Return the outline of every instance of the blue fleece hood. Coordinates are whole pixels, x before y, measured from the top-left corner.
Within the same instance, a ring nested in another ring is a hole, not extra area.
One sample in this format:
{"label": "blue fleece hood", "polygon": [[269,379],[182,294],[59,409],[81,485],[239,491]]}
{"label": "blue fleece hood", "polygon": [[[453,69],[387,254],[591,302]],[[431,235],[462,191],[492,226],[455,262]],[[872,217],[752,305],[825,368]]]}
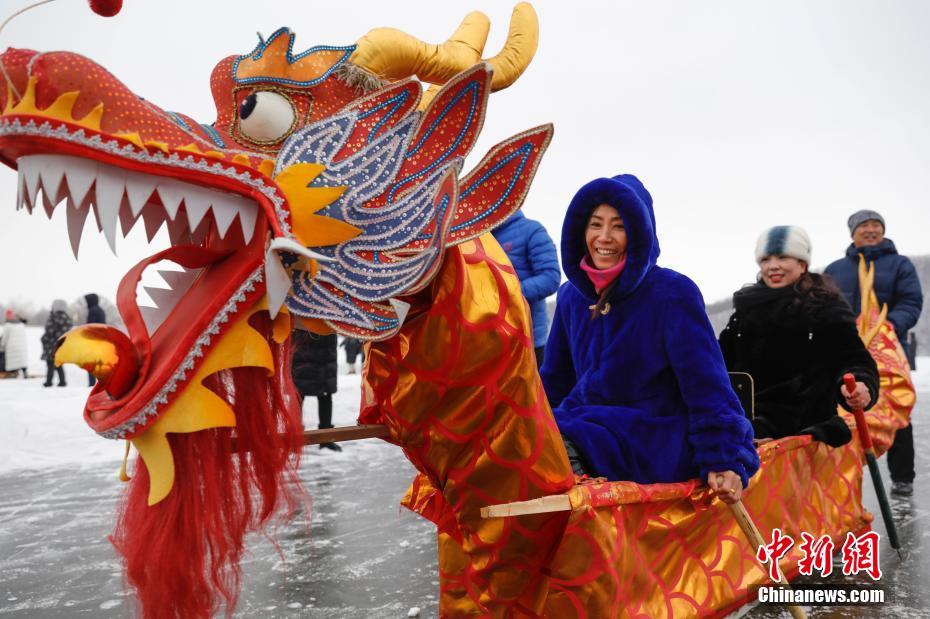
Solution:
{"label": "blue fleece hood", "polygon": [[629,295],[640,285],[647,273],[655,267],[660,250],[655,228],[655,219],[651,195],[634,175],[623,174],[610,178],[598,178],[584,185],[575,195],[568,208],[562,228],[561,249],[562,268],[568,279],[585,297],[593,299],[597,296],[593,284],[580,266],[582,258],[586,255],[585,230],[591,214],[596,207],[606,203],[617,209],[624,222],[627,234],[627,261],[612,294],[612,298],[621,298]]}

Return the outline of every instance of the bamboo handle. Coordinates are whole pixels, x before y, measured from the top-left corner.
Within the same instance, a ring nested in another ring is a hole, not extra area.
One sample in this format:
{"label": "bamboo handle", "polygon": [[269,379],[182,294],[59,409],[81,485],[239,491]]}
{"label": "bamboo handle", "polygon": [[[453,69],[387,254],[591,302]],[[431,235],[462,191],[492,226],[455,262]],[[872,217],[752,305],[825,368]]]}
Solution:
{"label": "bamboo handle", "polygon": [[[757,549],[765,544],[763,537],[741,501],[737,501],[729,504],[729,508],[750,544]],[[794,619],[807,619],[807,615],[801,607],[794,605],[790,605],[786,607]],[[786,578],[778,571],[779,578],[777,583],[787,586],[791,586]]]}

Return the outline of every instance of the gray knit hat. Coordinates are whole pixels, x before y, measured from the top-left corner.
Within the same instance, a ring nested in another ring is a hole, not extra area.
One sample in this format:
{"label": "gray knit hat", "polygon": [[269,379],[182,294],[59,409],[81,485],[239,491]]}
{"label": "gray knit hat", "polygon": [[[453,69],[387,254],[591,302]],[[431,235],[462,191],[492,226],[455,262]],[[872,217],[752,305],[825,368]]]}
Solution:
{"label": "gray knit hat", "polygon": [[762,232],[757,241],[755,252],[756,263],[760,263],[765,256],[780,255],[790,256],[810,264],[811,260],[812,246],[810,239],[806,231],[798,226],[775,226]]}
{"label": "gray knit hat", "polygon": [[872,210],[864,209],[865,210],[860,210],[851,215],[848,220],[848,225],[851,236],[856,228],[860,225],[870,220],[877,220],[885,229],[885,222],[882,216],[877,212]]}

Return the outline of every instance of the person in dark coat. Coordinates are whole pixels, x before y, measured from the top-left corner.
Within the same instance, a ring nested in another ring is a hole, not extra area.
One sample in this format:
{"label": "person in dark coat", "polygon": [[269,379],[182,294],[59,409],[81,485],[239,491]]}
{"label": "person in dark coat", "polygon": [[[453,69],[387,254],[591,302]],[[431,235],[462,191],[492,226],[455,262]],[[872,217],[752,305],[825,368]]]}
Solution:
{"label": "person in dark coat", "polygon": [[734,502],[759,466],[751,427],[732,388],[697,285],[683,275],[656,265],[659,254],[651,196],[635,176],[622,175],[594,180],[579,189],[567,209],[561,240],[562,267],[568,279],[558,290],[556,310],[540,375],[575,471],[617,480],[631,480],[638,483],[677,482],[698,477],[706,481],[722,500]]}
{"label": "person in dark coat", "polygon": [[345,348],[345,353],[346,363],[349,365],[348,374],[355,374],[356,370],[355,366],[356,360],[360,353],[362,356],[362,361],[364,364],[364,354],[362,342],[356,338],[346,337],[338,346]]}
{"label": "person in dark coat", "polygon": [[[878,398],[879,381],[876,364],[858,336],[854,316],[837,288],[824,276],[808,272],[812,245],[805,231],[797,226],[777,226],[763,232],[757,243],[756,258],[761,267],[760,281],[736,292],[733,298],[734,312],[718,340],[729,371],[749,373],[753,378],[755,393],[754,433],[757,439],[773,439],[797,435],[808,435],[834,448],[851,441],[849,426],[837,413],[837,404],[848,410],[870,408]],[[845,373],[853,373],[857,382],[856,390],[849,394],[842,382]]]}
{"label": "person in dark coat", "polygon": [[[906,355],[910,358],[906,333],[914,327],[921,313],[923,302],[923,294],[916,270],[908,258],[899,254],[893,242],[885,236],[885,221],[879,213],[871,210],[860,210],[850,216],[847,222],[852,239],[844,257],[830,264],[825,271],[837,284],[856,314],[860,313],[861,303],[858,275],[859,255],[875,268],[874,290],[879,304],[887,304],[888,310],[887,318],[892,325]],[[913,428],[910,424],[896,432],[894,442],[888,453],[888,465],[892,480],[892,493],[909,497],[913,492],[913,482],[915,478]]]}
{"label": "person in dark coat", "polygon": [[[337,390],[337,336],[334,334],[322,336],[299,330],[292,335],[293,352],[292,365],[292,377],[302,402],[305,397],[316,396],[318,403],[318,425],[320,429],[332,428],[332,413],[333,409],[332,396]],[[340,446],[334,442],[320,443],[320,449],[329,449],[335,451],[342,451]]]}
{"label": "person in dark coat", "polygon": [[46,361],[47,369],[46,381],[43,386],[48,387],[52,386],[53,377],[57,370],[58,380],[58,387],[66,386],[66,382],[63,367],[55,367],[54,358],[55,346],[60,337],[72,328],[72,321],[67,311],[67,302],[61,299],[56,299],[52,305],[41,340],[43,350],[41,358]]}
{"label": "person in dark coat", "polygon": [[533,327],[534,346],[538,365],[542,364],[549,326],[546,308],[546,299],[557,291],[560,283],[561,273],[555,245],[546,230],[539,222],[526,218],[522,211],[518,211],[492,232],[504,250],[513,265],[521,285],[521,290],[529,305]]}
{"label": "person in dark coat", "polygon": [[[86,324],[106,324],[106,318],[104,310],[100,307],[98,295],[93,293],[89,293],[84,296],[88,308]],[[93,387],[96,383],[96,379],[92,374],[88,373],[88,380],[89,386]]]}

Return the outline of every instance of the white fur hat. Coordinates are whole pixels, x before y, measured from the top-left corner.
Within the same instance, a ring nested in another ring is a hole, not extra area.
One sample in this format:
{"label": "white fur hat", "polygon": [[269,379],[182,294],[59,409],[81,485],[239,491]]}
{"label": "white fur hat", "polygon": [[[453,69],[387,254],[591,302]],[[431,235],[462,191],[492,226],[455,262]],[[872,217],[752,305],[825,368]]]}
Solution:
{"label": "white fur hat", "polygon": [[778,255],[790,256],[805,262],[809,265],[811,260],[812,247],[810,239],[806,231],[798,226],[775,226],[762,232],[757,241],[755,252],[756,263],[760,263],[765,256]]}

